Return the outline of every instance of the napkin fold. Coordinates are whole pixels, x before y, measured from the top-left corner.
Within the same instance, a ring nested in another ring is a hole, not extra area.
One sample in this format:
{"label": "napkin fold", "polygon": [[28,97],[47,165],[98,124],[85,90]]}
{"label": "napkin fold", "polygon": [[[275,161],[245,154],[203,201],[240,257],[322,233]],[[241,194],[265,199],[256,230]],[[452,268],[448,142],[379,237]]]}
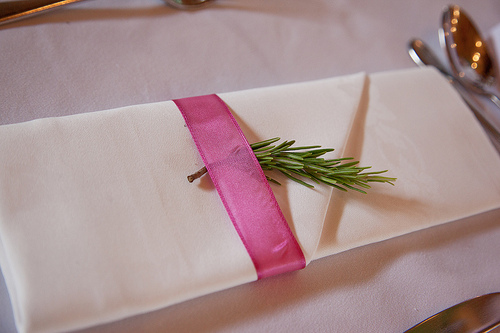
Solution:
{"label": "napkin fold", "polygon": [[[0,127],[0,263],[10,295],[19,332],[65,331],[94,325],[153,310],[206,294],[255,280],[255,270],[208,176],[190,185],[185,177],[203,166],[182,116],[172,101],[63,117],[43,119]],[[221,94],[250,143],[276,136],[294,140],[301,145],[319,145],[336,148],[331,157],[353,156],[376,170],[389,169],[388,176],[397,177],[396,187],[375,183],[367,195],[354,192],[344,193],[319,184],[312,190],[273,174],[284,185],[271,188],[308,262],[332,254],[500,207],[500,159],[477,121],[445,79],[433,69],[414,69],[370,75],[360,74],[316,81]]]}

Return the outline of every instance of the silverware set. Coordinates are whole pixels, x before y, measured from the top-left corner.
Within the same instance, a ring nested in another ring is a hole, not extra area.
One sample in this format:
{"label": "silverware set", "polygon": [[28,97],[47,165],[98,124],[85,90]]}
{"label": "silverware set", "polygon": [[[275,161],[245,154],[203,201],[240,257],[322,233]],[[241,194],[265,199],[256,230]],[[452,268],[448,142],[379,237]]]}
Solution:
{"label": "silverware set", "polygon": [[418,66],[432,66],[439,70],[450,82],[454,86],[493,140],[500,144],[500,117],[495,117],[477,102],[476,96],[485,96],[493,103],[495,109],[500,109],[500,101],[495,86],[497,79],[497,65],[485,39],[481,35],[477,27],[463,9],[455,5],[450,5],[442,12],[442,26],[439,30],[440,43],[445,52],[450,64],[450,71],[422,40],[412,39],[408,44],[409,55]]}

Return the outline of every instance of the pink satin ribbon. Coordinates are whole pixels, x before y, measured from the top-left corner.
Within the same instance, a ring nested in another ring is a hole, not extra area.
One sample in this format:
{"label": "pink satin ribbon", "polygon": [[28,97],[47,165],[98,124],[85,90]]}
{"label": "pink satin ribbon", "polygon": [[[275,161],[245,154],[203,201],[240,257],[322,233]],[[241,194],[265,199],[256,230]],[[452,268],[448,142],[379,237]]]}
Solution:
{"label": "pink satin ribbon", "polygon": [[204,163],[230,218],[253,262],[259,279],[270,276],[300,269],[305,268],[305,259],[300,247],[292,233],[277,203],[273,193],[253,152],[237,123],[226,104],[216,94],[196,97],[174,100],[185,120]]}

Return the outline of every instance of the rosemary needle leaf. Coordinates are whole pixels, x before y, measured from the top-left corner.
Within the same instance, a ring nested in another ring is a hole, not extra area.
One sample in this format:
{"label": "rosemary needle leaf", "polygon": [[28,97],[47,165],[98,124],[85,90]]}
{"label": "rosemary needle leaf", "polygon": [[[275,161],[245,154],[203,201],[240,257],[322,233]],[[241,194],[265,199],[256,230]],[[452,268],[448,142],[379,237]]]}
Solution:
{"label": "rosemary needle leaf", "polygon": [[251,149],[255,151],[255,149],[258,149],[269,145],[275,142],[280,140],[280,138],[278,137],[274,137],[276,138],[273,138],[255,143],[251,144],[250,145]]}
{"label": "rosemary needle leaf", "polygon": [[280,155],[280,156],[284,156],[288,158],[300,161],[303,161],[304,159],[300,154],[288,153],[283,153],[283,151]]}
{"label": "rosemary needle leaf", "polygon": [[256,153],[254,151],[255,156],[259,159],[264,157],[272,155],[271,154],[271,152],[264,151],[266,152],[262,152]]}
{"label": "rosemary needle leaf", "polygon": [[309,146],[295,147],[291,147],[286,150],[288,151],[305,150],[308,150],[317,148],[321,148],[321,146],[317,145],[313,146]]}
{"label": "rosemary needle leaf", "polygon": [[274,161],[291,166],[303,168],[301,167],[304,167],[304,164],[298,161],[284,157],[277,157],[273,159],[275,160]]}
{"label": "rosemary needle leaf", "polygon": [[308,164],[304,166],[307,169],[311,169],[320,172],[326,173],[326,174],[332,171],[327,168],[323,167],[313,164]]}
{"label": "rosemary needle leaf", "polygon": [[366,194],[366,192],[362,190],[355,187],[351,186],[347,184],[345,184],[343,185],[349,189],[351,189],[359,192],[363,194]]}
{"label": "rosemary needle leaf", "polygon": [[344,188],[335,184],[332,184],[331,186],[342,191],[347,192],[347,189]]}
{"label": "rosemary needle leaf", "polygon": [[364,173],[361,175],[372,175],[384,173],[388,171],[389,170],[386,170],[382,171],[373,171]]}
{"label": "rosemary needle leaf", "polygon": [[368,189],[372,187],[365,182],[358,180],[357,180],[353,182],[358,186]]}
{"label": "rosemary needle leaf", "polygon": [[360,161],[356,161],[352,162],[346,163],[340,165],[339,167],[346,168],[357,165],[359,162]]}
{"label": "rosemary needle leaf", "polygon": [[252,149],[254,153],[263,152],[267,151],[275,147],[274,145],[269,145],[271,146],[266,146],[254,149]]}
{"label": "rosemary needle leaf", "polygon": [[284,142],[280,144],[272,149],[270,150],[274,152],[283,150],[285,149],[294,143],[296,141],[284,141]]}
{"label": "rosemary needle leaf", "polygon": [[314,188],[314,186],[307,183],[295,177],[288,173],[284,172],[281,170],[280,170],[285,176],[298,183],[305,186],[310,188]]}
{"label": "rosemary needle leaf", "polygon": [[302,170],[294,169],[292,172],[297,175],[300,176],[310,179],[313,179],[313,177],[309,174],[306,172]]}
{"label": "rosemary needle leaf", "polygon": [[329,178],[323,176],[319,176],[318,179],[323,182],[329,184],[333,185],[338,183],[337,182],[335,179]]}
{"label": "rosemary needle leaf", "polygon": [[266,176],[266,178],[268,181],[277,185],[280,185],[281,187],[281,183],[280,183],[274,179],[268,176]]}

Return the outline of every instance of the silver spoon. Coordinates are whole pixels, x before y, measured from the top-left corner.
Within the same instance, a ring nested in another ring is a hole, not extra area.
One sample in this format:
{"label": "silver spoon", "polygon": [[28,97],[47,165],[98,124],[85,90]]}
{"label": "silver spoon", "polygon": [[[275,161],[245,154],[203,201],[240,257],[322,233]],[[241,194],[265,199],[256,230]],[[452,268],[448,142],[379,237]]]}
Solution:
{"label": "silver spoon", "polygon": [[[0,2],[0,25],[22,19],[61,7],[61,6],[79,2],[84,0],[35,0],[25,1],[18,0],[14,1]],[[163,1],[172,7],[185,10],[190,9],[198,9],[205,6],[214,1],[215,0],[165,0]]]}
{"label": "silver spoon", "polygon": [[412,39],[408,44],[408,51],[410,56],[415,63],[421,67],[432,66],[439,70],[450,82],[456,89],[482,125],[495,141],[495,146],[499,145],[500,149],[500,123],[484,112],[482,108],[478,107],[469,94],[468,90],[464,87],[462,82],[456,79],[456,78],[445,66],[440,60],[424,42],[418,39]]}
{"label": "silver spoon", "polygon": [[500,98],[488,89],[495,84],[497,74],[495,64],[486,42],[483,38],[473,22],[459,6],[454,5],[445,9],[442,16],[442,29],[440,29],[440,41],[447,54],[451,64],[451,68],[466,87],[477,93],[488,97],[496,106],[500,108]]}

